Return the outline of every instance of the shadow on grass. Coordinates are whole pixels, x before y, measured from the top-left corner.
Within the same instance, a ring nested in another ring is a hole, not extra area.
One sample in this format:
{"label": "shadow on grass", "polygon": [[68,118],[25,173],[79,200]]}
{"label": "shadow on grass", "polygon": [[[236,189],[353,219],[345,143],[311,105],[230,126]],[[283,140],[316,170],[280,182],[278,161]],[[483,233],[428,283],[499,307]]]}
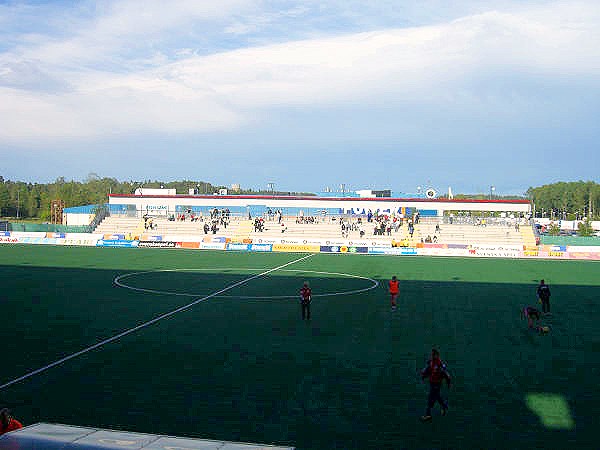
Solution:
{"label": "shadow on grass", "polygon": [[[596,323],[598,286],[553,286],[553,330],[547,337],[531,332],[519,318],[519,308],[535,299],[531,287],[520,284],[413,281],[402,282],[398,311],[390,312],[387,293],[382,287],[364,293],[314,298],[312,321],[301,321],[298,299],[268,299],[274,295],[294,294],[307,277],[316,292],[336,292],[370,285],[367,281],[298,271],[257,279],[228,297],[217,297],[0,392],[0,398],[26,423],[43,421],[219,439],[288,444],[301,448],[567,448],[595,443],[595,407],[600,399],[596,390],[590,388],[589,350],[597,348],[600,338]],[[119,272],[106,270],[1,266],[3,314],[0,340],[18,344],[19,351],[6,352],[2,367],[3,382],[190,302],[192,297],[147,294],[114,287],[112,283]],[[431,424],[419,424],[428,393],[417,377],[430,347],[439,346],[454,378],[448,417],[435,416]],[[139,287],[161,290],[166,288],[201,296],[249,277],[248,271],[214,273],[171,272],[133,277],[128,280]],[[242,293],[256,298],[240,299]]]}

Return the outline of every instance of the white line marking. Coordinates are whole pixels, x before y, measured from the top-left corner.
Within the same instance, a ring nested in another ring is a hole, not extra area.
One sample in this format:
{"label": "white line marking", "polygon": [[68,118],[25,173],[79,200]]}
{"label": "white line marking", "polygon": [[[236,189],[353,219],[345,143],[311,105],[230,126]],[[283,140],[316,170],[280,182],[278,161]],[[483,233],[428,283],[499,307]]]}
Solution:
{"label": "white line marking", "polygon": [[[181,293],[170,291],[166,291],[156,290],[132,286],[122,283],[121,280],[139,275],[157,273],[180,272],[200,272],[229,270],[229,269],[241,271],[259,271],[265,269],[249,268],[237,268],[233,269],[229,267],[227,268],[211,268],[189,269],[164,269],[130,273],[117,276],[113,281],[115,285],[127,289],[139,292],[163,295],[171,295],[189,297],[197,297],[204,294],[190,293]],[[362,276],[344,273],[329,272],[306,270],[301,270],[302,273],[310,273],[326,275],[334,275],[370,281],[373,285],[364,288],[353,290],[319,294],[313,294],[313,298],[322,297],[328,297],[361,293],[377,288],[379,284],[376,280]],[[264,296],[218,295],[222,298],[257,299],[271,300],[274,299],[284,299],[297,298],[297,295]],[[280,272],[298,272],[298,269],[284,269]]]}
{"label": "white line marking", "polygon": [[0,385],[0,390],[38,374],[72,359],[137,331],[180,312],[184,311],[201,302],[217,296],[234,288],[275,271],[304,260],[313,256],[313,253],[303,257],[242,280],[194,301],[188,304],[171,311],[158,316],[157,317],[111,337],[58,360],[43,367],[30,372],[22,376]]}

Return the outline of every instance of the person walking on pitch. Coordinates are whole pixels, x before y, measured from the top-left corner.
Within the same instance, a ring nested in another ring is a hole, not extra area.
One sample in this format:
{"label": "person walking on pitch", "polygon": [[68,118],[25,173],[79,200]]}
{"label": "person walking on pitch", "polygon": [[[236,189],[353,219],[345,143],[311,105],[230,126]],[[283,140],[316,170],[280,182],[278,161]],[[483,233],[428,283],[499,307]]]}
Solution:
{"label": "person walking on pitch", "polygon": [[390,296],[391,302],[391,307],[392,311],[396,311],[396,301],[399,294],[399,281],[398,281],[396,276],[393,276],[391,280],[388,283],[388,288]]}
{"label": "person walking on pitch", "polygon": [[425,415],[420,418],[424,422],[432,420],[431,411],[437,401],[441,406],[441,412],[442,416],[445,416],[448,410],[448,404],[447,400],[443,399],[441,395],[441,390],[442,382],[445,378],[449,389],[451,385],[451,378],[449,374],[445,363],[440,358],[440,354],[438,350],[434,348],[431,352],[431,358],[421,372],[422,381],[428,379],[430,387]]}
{"label": "person walking on pitch", "polygon": [[548,314],[550,313],[550,304],[549,302],[551,294],[548,285],[546,285],[544,280],[542,279],[536,290],[536,294],[542,305],[542,309],[543,313]]}
{"label": "person walking on pitch", "polygon": [[312,291],[308,284],[308,282],[304,282],[303,286],[300,290],[300,294],[302,311],[302,319],[310,320],[311,313],[310,308],[312,297]]}

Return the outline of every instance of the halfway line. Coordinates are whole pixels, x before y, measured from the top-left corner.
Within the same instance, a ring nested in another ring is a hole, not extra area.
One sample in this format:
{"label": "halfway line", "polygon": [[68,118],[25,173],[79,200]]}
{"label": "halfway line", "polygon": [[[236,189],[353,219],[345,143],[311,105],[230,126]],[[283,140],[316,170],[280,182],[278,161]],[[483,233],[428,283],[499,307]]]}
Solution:
{"label": "halfway line", "polygon": [[188,304],[171,311],[158,316],[157,317],[95,344],[70,355],[62,358],[43,367],[30,372],[22,376],[12,380],[4,384],[0,385],[0,390],[10,386],[63,363],[69,360],[130,334],[180,312],[184,311],[201,302],[212,298],[255,279],[266,275],[270,273],[296,263],[304,260],[313,256],[313,253],[284,264],[230,285],[220,290],[198,299]]}

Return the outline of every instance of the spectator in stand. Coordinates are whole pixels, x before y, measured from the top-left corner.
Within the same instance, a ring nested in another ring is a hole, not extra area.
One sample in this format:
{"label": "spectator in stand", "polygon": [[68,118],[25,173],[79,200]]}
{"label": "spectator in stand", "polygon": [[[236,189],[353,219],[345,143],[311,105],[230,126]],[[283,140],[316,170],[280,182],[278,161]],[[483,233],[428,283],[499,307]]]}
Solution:
{"label": "spectator in stand", "polygon": [[0,411],[0,435],[22,428],[24,426],[20,422],[12,417],[8,408],[2,408]]}

